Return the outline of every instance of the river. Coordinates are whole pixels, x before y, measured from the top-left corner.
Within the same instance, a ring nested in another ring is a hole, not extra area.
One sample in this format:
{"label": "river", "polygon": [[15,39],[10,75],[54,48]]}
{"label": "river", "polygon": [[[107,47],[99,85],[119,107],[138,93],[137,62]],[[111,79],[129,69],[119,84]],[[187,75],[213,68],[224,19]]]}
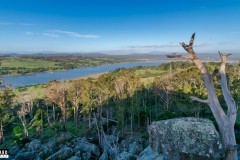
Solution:
{"label": "river", "polygon": [[156,66],[161,64],[164,62],[132,62],[130,63],[121,63],[117,64],[105,65],[93,67],[78,68],[70,70],[47,72],[32,74],[23,75],[15,76],[1,76],[0,78],[3,79],[5,84],[10,84],[12,88],[38,84],[43,84],[47,83],[52,80],[67,80],[84,77],[105,72],[112,71],[118,68],[130,68],[138,66]]}

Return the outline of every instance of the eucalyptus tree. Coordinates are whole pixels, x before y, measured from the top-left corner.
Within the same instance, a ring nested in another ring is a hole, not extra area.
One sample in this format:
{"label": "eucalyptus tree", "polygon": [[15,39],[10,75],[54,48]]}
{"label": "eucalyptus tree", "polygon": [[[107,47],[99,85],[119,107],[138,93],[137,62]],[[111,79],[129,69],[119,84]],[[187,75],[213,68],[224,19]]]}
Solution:
{"label": "eucalyptus tree", "polygon": [[173,99],[173,91],[175,91],[178,86],[178,85],[173,79],[173,75],[167,75],[164,77],[160,77],[156,78],[153,85],[155,94],[161,99],[161,101],[165,107],[166,110],[169,110],[170,107]]}
{"label": "eucalyptus tree", "polygon": [[77,132],[78,130],[78,124],[79,112],[79,108],[83,101],[82,99],[84,90],[85,89],[84,86],[85,80],[76,80],[71,82],[69,87],[68,94],[69,99],[72,103],[74,108],[73,111],[74,109],[74,119],[76,130]]}
{"label": "eucalyptus tree", "polygon": [[127,92],[128,96],[131,101],[130,104],[131,102],[130,116],[131,114],[130,120],[131,136],[133,133],[134,118],[134,114],[136,110],[136,108],[134,108],[134,106],[137,107],[134,102],[135,100],[136,102],[136,98],[137,90],[140,89],[141,84],[140,82],[140,78],[136,75],[133,73],[134,74],[129,74],[125,75],[127,76]]}
{"label": "eucalyptus tree", "polygon": [[[180,55],[175,54],[166,56],[169,58],[186,58],[191,60],[196,66],[199,70],[204,82],[206,89],[207,87],[208,99],[201,99],[197,97],[193,96],[189,97],[194,101],[198,101],[199,102],[208,104],[218,125],[221,136],[225,145],[225,149],[226,153],[225,155],[225,159],[230,160],[237,160],[237,148],[234,127],[236,121],[237,113],[237,108],[234,100],[229,90],[226,74],[225,70],[228,58],[231,54],[224,54],[219,52],[221,59],[221,66],[219,70],[215,70],[212,75],[206,66],[198,57],[193,48],[195,33],[192,36],[188,45],[184,43],[180,43],[184,49],[188,52],[188,56]],[[219,73],[220,75],[220,80],[221,88],[223,93],[224,99],[227,105],[227,112],[224,111],[220,103],[215,90],[213,81],[213,77]]]}
{"label": "eucalyptus tree", "polygon": [[27,125],[26,116],[29,112],[30,111],[26,108],[25,104],[22,104],[19,111],[17,111],[17,114],[22,123],[23,128],[24,130],[24,134],[26,138],[28,136],[28,132]]}
{"label": "eucalyptus tree", "polygon": [[110,76],[106,74],[99,76],[95,83],[97,96],[96,98],[98,107],[98,113],[100,118],[102,118],[103,110],[103,105],[106,104],[107,106],[108,101],[113,95],[113,84],[111,76]]}
{"label": "eucalyptus tree", "polygon": [[91,128],[91,121],[92,113],[95,108],[96,104],[96,97],[95,86],[94,82],[87,80],[85,80],[84,83],[84,89],[82,95],[82,107],[81,112],[84,116],[87,115],[88,115],[88,127]]}
{"label": "eucalyptus tree", "polygon": [[67,109],[67,99],[68,87],[68,83],[67,83],[63,81],[58,81],[54,82],[51,82],[47,88],[46,91],[46,97],[58,105],[59,108],[60,106],[62,117],[62,121],[64,125],[64,129],[66,132],[67,126],[67,117],[66,113]]}
{"label": "eucalyptus tree", "polygon": [[36,100],[37,96],[36,92],[35,94],[32,88],[31,87],[29,91],[20,92],[16,95],[15,99],[16,103],[19,103],[24,104],[25,107],[28,111],[31,119],[33,119],[33,113],[34,115],[33,111],[34,101]]}
{"label": "eucalyptus tree", "polygon": [[12,104],[13,97],[14,95],[10,89],[3,87],[1,87],[0,94],[0,144],[4,143],[5,138],[4,137],[4,124],[10,120],[11,112],[10,112]]}
{"label": "eucalyptus tree", "polygon": [[31,120],[35,121],[34,120],[32,115],[31,117],[33,111],[32,110],[32,106],[28,98],[29,98],[29,95],[24,92],[20,93],[18,93],[14,98],[14,102],[16,107],[20,106],[19,110],[17,111],[17,115],[21,122],[24,130],[24,136],[27,137],[28,137],[29,133],[28,135],[28,122],[26,118],[27,115],[30,115]]}
{"label": "eucalyptus tree", "polygon": [[114,87],[115,91],[114,96],[117,102],[118,110],[120,113],[117,114],[118,120],[118,124],[122,125],[121,126],[121,128],[122,136],[123,136],[125,132],[125,122],[124,122],[125,117],[124,115],[125,113],[124,104],[120,102],[123,102],[127,97],[127,77],[123,76],[118,76],[120,77],[115,77],[114,83]]}

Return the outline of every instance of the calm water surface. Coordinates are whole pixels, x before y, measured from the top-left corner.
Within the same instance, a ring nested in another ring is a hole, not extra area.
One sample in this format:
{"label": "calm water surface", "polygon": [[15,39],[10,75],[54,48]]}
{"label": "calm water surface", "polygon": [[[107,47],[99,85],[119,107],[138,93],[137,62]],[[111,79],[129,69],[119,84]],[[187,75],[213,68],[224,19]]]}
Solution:
{"label": "calm water surface", "polygon": [[133,62],[129,63],[125,63],[117,64],[105,65],[93,67],[78,68],[70,70],[62,71],[47,72],[41,73],[24,75],[16,76],[4,76],[0,77],[4,80],[5,84],[11,83],[12,88],[17,87],[25,86],[29,85],[42,84],[49,82],[51,80],[67,80],[91,75],[105,72],[112,71],[118,68],[129,68],[139,66],[155,66],[159,65],[164,62]]}

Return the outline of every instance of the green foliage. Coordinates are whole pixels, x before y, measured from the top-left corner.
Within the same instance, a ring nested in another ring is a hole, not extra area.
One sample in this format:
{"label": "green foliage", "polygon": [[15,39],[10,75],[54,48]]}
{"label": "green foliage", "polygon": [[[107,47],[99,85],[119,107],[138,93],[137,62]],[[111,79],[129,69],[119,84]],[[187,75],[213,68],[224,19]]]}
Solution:
{"label": "green foliage", "polygon": [[13,130],[14,136],[17,137],[22,137],[23,135],[23,130],[22,126],[18,126],[20,125],[16,126],[15,126]]}
{"label": "green foliage", "polygon": [[53,122],[51,126],[49,127],[56,133],[63,131],[64,131],[64,127],[62,123],[58,122]]}
{"label": "green foliage", "polygon": [[20,146],[24,146],[27,142],[31,141],[26,137],[25,137],[23,133],[23,129],[22,126],[18,125],[19,126],[15,126],[13,130],[14,136],[14,143],[18,144]]}
{"label": "green foliage", "polygon": [[178,117],[177,116],[176,112],[168,111],[169,110],[165,111],[164,111],[160,113],[157,117],[157,120],[163,120],[170,119]]}
{"label": "green foliage", "polygon": [[44,121],[42,120],[46,119],[46,116],[44,111],[40,109],[38,109],[35,114],[34,117],[35,120],[34,121],[30,127],[29,128],[31,131],[33,128],[34,132],[38,132],[36,133],[40,132],[41,129],[43,129],[44,123]]}
{"label": "green foliage", "polygon": [[[62,104],[59,102],[64,98],[67,115],[67,130],[77,136],[96,137],[97,131],[96,125],[93,121],[94,118],[93,113],[95,113],[98,121],[103,117],[104,121],[107,117],[112,120],[116,121],[119,129],[127,134],[131,131],[131,125],[134,132],[147,136],[146,128],[151,121],[162,120],[186,116],[194,116],[211,119],[216,124],[211,111],[207,105],[190,102],[189,96],[196,96],[203,99],[207,99],[207,91],[197,68],[188,62],[173,62],[154,67],[138,67],[130,69],[121,68],[100,76],[96,79],[78,80],[73,80],[69,82],[64,82],[65,92],[64,96],[59,92],[55,91],[60,88],[57,84],[54,89],[50,86],[61,82],[54,81],[42,86],[34,86],[27,88],[22,88],[13,91],[17,96],[21,94],[28,95],[40,95],[33,98],[34,105],[32,110],[35,121],[29,126],[30,136],[39,136],[45,140],[56,135],[57,133],[65,131],[63,123],[61,123],[63,110],[60,109]],[[229,65],[227,71],[229,82],[230,90],[233,95],[237,105],[240,106],[240,67]],[[9,109],[13,102],[12,101],[6,102],[8,107],[3,107],[5,112],[0,119],[6,121],[10,119],[19,124],[20,121],[11,117],[17,116],[16,111],[12,112]],[[214,84],[221,104],[225,110],[226,107],[219,82],[219,77],[214,77]],[[13,130],[13,134],[18,143],[24,143],[23,136],[23,128],[20,126],[15,126]],[[240,131],[240,113],[238,113],[235,129]],[[77,106],[79,108],[78,112],[78,129],[76,126],[74,118]],[[109,121],[109,125],[102,123],[102,129],[106,132],[111,126]],[[207,65],[211,71],[219,64],[213,63]],[[30,114],[27,112],[26,119],[28,123],[32,120]],[[91,119],[90,128],[86,118],[89,114]],[[52,109],[54,104],[55,110]],[[14,126],[11,122],[9,125]],[[62,142],[60,137],[59,142]]]}

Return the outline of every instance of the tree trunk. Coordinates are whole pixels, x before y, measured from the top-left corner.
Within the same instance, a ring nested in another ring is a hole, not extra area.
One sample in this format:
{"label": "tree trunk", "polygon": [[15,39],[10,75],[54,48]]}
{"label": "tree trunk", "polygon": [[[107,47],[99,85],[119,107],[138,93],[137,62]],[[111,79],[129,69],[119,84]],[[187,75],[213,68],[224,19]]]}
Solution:
{"label": "tree trunk", "polygon": [[0,144],[3,144],[4,142],[4,138],[3,127],[2,120],[0,123]]}
{"label": "tree trunk", "polygon": [[226,102],[228,109],[227,114],[225,113],[220,104],[216,94],[213,81],[213,77],[215,72],[212,74],[210,74],[207,68],[200,60],[197,56],[192,47],[192,46],[194,42],[195,33],[194,33],[191,38],[189,45],[187,45],[184,43],[180,43],[182,46],[189,54],[188,56],[184,56],[175,54],[171,55],[168,55],[169,58],[189,58],[196,65],[200,72],[204,81],[205,86],[207,89],[208,94],[208,98],[209,99],[205,100],[195,97],[190,97],[193,101],[197,101],[199,102],[208,104],[212,112],[217,123],[219,128],[220,134],[224,142],[225,148],[225,160],[237,160],[237,149],[235,136],[234,129],[234,125],[236,121],[237,111],[236,105],[234,100],[231,95],[227,84],[227,80],[225,70],[225,68],[229,54],[225,55],[219,52],[222,62],[219,72],[221,77],[220,81],[223,94],[225,102]]}
{"label": "tree trunk", "polygon": [[78,118],[79,118],[78,114],[79,110],[79,106],[77,104],[76,106],[76,111],[75,120],[76,128],[76,132],[78,132]]}
{"label": "tree trunk", "polygon": [[124,108],[122,103],[121,110],[121,126],[122,136],[123,138],[125,133],[124,122]]}
{"label": "tree trunk", "polygon": [[55,105],[53,103],[53,117],[54,123],[56,121],[55,110]]}
{"label": "tree trunk", "polygon": [[42,120],[41,127],[41,133],[43,133],[43,118],[42,109],[41,111],[41,122]]}
{"label": "tree trunk", "polygon": [[31,100],[30,105],[30,116],[32,120],[33,118],[33,102]]}
{"label": "tree trunk", "polygon": [[76,125],[76,107],[73,108],[74,112],[74,117],[75,127]]}
{"label": "tree trunk", "polygon": [[106,114],[107,128],[107,134],[109,134],[109,112],[107,108],[106,110]]}
{"label": "tree trunk", "polygon": [[28,132],[26,122],[25,116],[24,115],[21,119],[24,130],[24,133],[25,137],[28,137]]}
{"label": "tree trunk", "polygon": [[90,130],[91,127],[91,112],[89,112],[88,117],[88,126]]}
{"label": "tree trunk", "polygon": [[65,133],[67,130],[67,125],[66,112],[66,106],[62,105],[64,106],[61,106],[62,118],[64,127],[63,125],[64,129]]}
{"label": "tree trunk", "polygon": [[48,104],[47,103],[45,104],[47,109],[46,113],[47,117],[48,125],[51,126],[51,121],[50,120],[49,113]]}
{"label": "tree trunk", "polygon": [[100,146],[101,144],[101,138],[102,140],[101,136],[98,124],[97,118],[95,113],[93,114],[95,119],[95,123],[97,128],[98,136],[98,140]]}
{"label": "tree trunk", "polygon": [[133,108],[133,97],[131,101],[132,102],[131,107],[131,135],[133,135],[133,121],[134,117]]}

